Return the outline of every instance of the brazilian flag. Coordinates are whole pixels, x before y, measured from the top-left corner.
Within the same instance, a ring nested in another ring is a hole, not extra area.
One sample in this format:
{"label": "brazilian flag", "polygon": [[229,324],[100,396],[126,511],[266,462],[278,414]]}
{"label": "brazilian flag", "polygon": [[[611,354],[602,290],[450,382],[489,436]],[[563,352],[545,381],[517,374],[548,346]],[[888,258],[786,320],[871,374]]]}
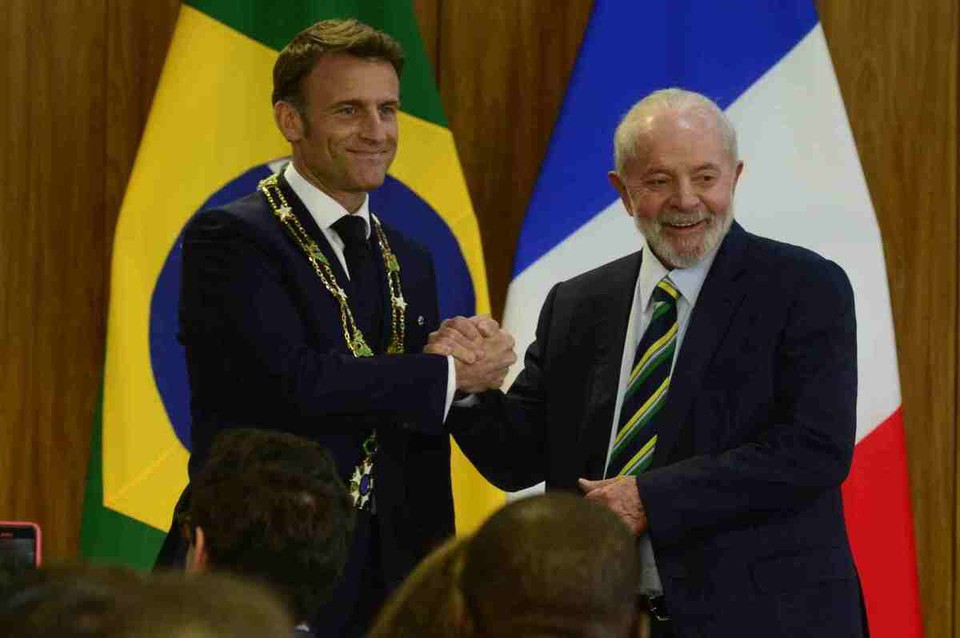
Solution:
{"label": "brazilian flag", "polygon": [[[190,423],[184,352],[176,339],[181,254],[179,233],[194,212],[230,201],[255,190],[257,182],[282,165],[290,148],[274,126],[270,101],[273,65],[279,50],[299,31],[320,19],[353,17],[388,32],[402,43],[408,58],[401,81],[400,143],[385,184],[371,194],[371,209],[388,223],[431,248],[436,267],[441,317],[489,312],[489,305],[479,232],[462,171],[409,0],[188,0],[182,5],[171,44],[118,219],[114,243],[105,371],[101,406],[94,425],[80,549],[86,558],[149,567],[170,522],[174,504],[187,481]],[[469,531],[503,501],[503,495],[484,481],[456,449],[452,468],[458,530]]]}

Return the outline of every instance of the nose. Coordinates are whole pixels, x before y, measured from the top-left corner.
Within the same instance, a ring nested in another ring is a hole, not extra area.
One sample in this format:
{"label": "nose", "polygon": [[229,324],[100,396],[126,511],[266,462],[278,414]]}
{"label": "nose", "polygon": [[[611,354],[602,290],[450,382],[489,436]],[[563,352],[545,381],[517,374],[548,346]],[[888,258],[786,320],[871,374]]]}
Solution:
{"label": "nose", "polygon": [[699,205],[699,198],[692,182],[690,179],[680,179],[677,183],[677,188],[674,194],[675,206],[681,210],[691,210],[696,209]]}
{"label": "nose", "polygon": [[363,119],[360,131],[360,134],[363,139],[373,142],[383,142],[387,137],[387,130],[386,123],[381,113],[376,109],[371,109]]}

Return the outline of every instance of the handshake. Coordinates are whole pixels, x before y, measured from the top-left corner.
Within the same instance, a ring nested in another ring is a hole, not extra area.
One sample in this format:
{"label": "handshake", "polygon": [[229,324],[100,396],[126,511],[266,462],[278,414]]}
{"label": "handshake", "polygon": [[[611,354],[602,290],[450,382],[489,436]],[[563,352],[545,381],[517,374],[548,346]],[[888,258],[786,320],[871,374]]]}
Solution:
{"label": "handshake", "polygon": [[517,359],[514,349],[515,342],[512,336],[501,329],[497,321],[487,316],[476,316],[468,318],[457,316],[443,321],[438,329],[430,334],[424,352],[430,354],[449,355],[454,358],[457,389],[467,393],[475,393],[498,388],[502,385],[509,368]]}

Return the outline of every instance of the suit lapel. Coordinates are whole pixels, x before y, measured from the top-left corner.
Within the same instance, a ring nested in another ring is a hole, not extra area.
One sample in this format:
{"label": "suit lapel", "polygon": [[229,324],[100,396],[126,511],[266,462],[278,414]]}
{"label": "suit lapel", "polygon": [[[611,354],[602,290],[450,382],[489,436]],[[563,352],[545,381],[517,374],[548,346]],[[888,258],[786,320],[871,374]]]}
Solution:
{"label": "suit lapel", "polygon": [[746,278],[742,277],[744,249],[749,237],[735,221],[723,242],[707,276],[691,316],[671,379],[667,400],[658,419],[658,440],[652,467],[659,467],[668,463],[684,429],[692,426],[685,420],[700,388],[704,372],[727,331],[734,313],[746,291]]}
{"label": "suit lapel", "polygon": [[[391,315],[390,296],[382,250],[380,244],[372,227],[370,240],[372,255],[378,275],[378,283],[384,312],[381,313],[380,322],[380,333],[382,336],[382,349],[384,352],[391,339]],[[402,293],[403,281],[401,276],[401,291]],[[386,235],[388,231],[384,226],[383,230]]]}
{"label": "suit lapel", "polygon": [[587,334],[596,334],[593,367],[588,380],[589,391],[586,414],[581,423],[579,442],[586,453],[585,467],[581,476],[597,478],[602,477],[606,460],[613,423],[613,414],[619,386],[624,342],[642,257],[639,251],[618,262],[603,280],[604,288],[591,296],[596,304],[596,324]]}

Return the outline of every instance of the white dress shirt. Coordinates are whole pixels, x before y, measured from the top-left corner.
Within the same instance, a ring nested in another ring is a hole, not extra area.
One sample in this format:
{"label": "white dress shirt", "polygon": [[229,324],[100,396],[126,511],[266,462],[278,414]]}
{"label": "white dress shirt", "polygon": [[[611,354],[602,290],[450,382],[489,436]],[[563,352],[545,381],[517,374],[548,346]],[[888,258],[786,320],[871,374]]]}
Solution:
{"label": "white dress shirt", "polygon": [[[344,253],[345,244],[332,225],[341,218],[350,214],[339,202],[307,181],[290,162],[284,171],[284,177],[291,188],[304,205],[331,246],[345,273],[350,277]],[[456,387],[455,365],[451,356],[447,356],[448,366],[447,392],[443,417],[445,420],[453,401]],[[369,205],[369,196],[365,195],[361,207],[353,214],[358,216],[365,222],[366,238],[370,239],[371,227]]]}
{"label": "white dress shirt", "polygon": [[[667,274],[680,294],[677,303],[678,331],[672,366],[676,362],[692,312],[703,284],[716,255],[716,249],[691,268],[668,270],[648,247],[644,247],[640,270],[635,287],[634,299],[629,318],[624,344],[618,392],[616,400],[607,459],[609,465],[614,440],[618,430],[626,383],[632,370],[637,347],[652,318],[653,310],[652,297],[657,284]],[[642,569],[641,574],[640,592],[649,595],[657,595],[663,592],[649,535],[644,533],[639,539],[639,546]],[[661,424],[661,427],[675,427],[679,424]]]}
{"label": "white dress shirt", "polygon": [[[294,192],[302,202],[333,249],[344,271],[350,276],[344,253],[345,244],[332,225],[341,218],[350,214],[339,202],[307,181],[290,162],[284,172],[284,177]],[[361,207],[353,214],[358,216],[364,221],[366,239],[370,238],[371,228],[369,206],[369,196],[365,195]]]}

